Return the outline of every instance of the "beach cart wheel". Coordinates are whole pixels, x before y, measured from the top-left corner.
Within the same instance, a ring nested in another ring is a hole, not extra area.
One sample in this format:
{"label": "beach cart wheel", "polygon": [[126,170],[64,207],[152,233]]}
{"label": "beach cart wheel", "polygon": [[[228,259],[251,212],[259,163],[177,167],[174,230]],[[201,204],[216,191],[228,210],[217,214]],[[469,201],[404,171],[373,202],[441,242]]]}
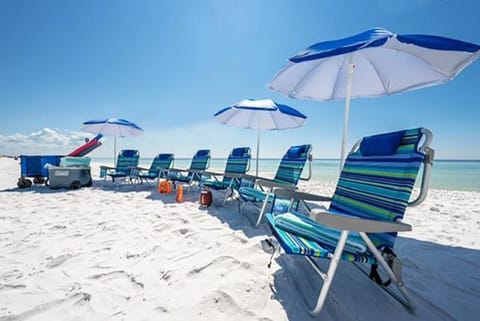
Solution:
{"label": "beach cart wheel", "polygon": [[19,178],[17,183],[17,187],[23,189],[21,188],[26,188],[26,185],[25,180],[22,176],[22,178]]}
{"label": "beach cart wheel", "polygon": [[43,184],[45,180],[43,179],[45,178],[40,177],[36,176],[38,177],[34,177],[33,183],[36,184]]}
{"label": "beach cart wheel", "polygon": [[79,189],[81,186],[81,182],[77,180],[76,180],[72,182],[70,188],[76,190],[74,189]]}
{"label": "beach cart wheel", "polygon": [[46,185],[44,186],[49,186],[49,179],[47,179],[49,178],[45,179],[44,184]]}
{"label": "beach cart wheel", "polygon": [[27,188],[32,186],[32,181],[28,179],[24,179],[25,183],[25,187],[27,187]]}

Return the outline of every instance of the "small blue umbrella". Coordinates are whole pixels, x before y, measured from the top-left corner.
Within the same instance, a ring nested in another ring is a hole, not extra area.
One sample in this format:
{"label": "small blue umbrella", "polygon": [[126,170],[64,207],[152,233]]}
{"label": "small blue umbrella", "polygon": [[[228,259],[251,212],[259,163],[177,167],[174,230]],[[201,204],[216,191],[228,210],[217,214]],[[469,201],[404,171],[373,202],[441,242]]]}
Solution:
{"label": "small blue umbrella", "polygon": [[302,127],[307,117],[295,109],[289,106],[276,103],[269,99],[259,100],[247,99],[219,111],[214,116],[217,120],[224,124],[249,129],[257,129],[257,148],[256,175],[258,176],[259,151],[260,141],[260,130],[279,130]]}
{"label": "small blue umbrella", "polygon": [[474,44],[448,38],[429,35],[398,35],[382,28],[374,28],[356,35],[342,39],[317,43],[300,52],[290,59],[269,85],[270,88],[294,99],[329,100],[345,99],[345,114],[340,167],[344,162],[350,104],[350,98],[382,96],[442,84],[452,79],[480,55],[480,46]]}
{"label": "small blue umbrella", "polygon": [[137,136],[143,133],[143,129],[133,123],[123,119],[113,118],[108,118],[106,119],[92,120],[83,122],[82,130],[96,135],[100,133],[110,136],[114,136],[114,163],[116,167],[116,137],[126,137]]}

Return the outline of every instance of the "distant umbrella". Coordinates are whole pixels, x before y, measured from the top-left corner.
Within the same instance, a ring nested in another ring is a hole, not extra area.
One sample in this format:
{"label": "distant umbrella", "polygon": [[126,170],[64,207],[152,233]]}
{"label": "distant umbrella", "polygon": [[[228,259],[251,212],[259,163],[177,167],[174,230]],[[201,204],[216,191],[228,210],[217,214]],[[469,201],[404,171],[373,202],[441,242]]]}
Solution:
{"label": "distant umbrella", "polygon": [[286,105],[278,104],[269,99],[259,100],[247,99],[219,111],[214,116],[217,120],[224,124],[249,129],[257,129],[257,148],[256,175],[258,175],[259,150],[260,142],[260,130],[279,130],[302,127],[307,117],[295,109]]}
{"label": "distant umbrella", "polygon": [[269,84],[270,88],[294,99],[329,100],[345,99],[345,113],[341,159],[341,168],[344,162],[350,104],[350,98],[382,96],[442,84],[452,79],[480,55],[480,46],[453,39],[428,35],[399,35],[381,28],[374,28],[362,33],[343,39],[321,42],[313,45],[295,55],[288,62]]}
{"label": "distant umbrella", "polygon": [[105,135],[112,136],[114,137],[114,163],[116,167],[116,137],[126,137],[137,136],[143,133],[143,129],[133,123],[123,119],[113,118],[106,118],[108,119],[93,120],[87,121],[83,123],[82,130],[93,134],[97,134],[101,133]]}

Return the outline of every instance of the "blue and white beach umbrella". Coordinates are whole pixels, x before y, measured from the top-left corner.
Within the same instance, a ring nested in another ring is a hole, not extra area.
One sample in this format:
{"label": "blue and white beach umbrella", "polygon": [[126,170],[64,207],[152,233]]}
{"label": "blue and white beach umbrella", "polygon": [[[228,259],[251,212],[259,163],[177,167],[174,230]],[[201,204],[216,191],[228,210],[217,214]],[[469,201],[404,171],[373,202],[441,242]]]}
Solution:
{"label": "blue and white beach umbrella", "polygon": [[259,148],[260,144],[260,130],[281,130],[302,127],[307,117],[295,109],[286,105],[278,104],[269,99],[259,100],[247,99],[219,111],[214,116],[217,120],[224,124],[244,128],[258,130],[257,139],[257,150],[256,175],[258,175]]}
{"label": "blue and white beach umbrella", "polygon": [[356,35],[342,39],[317,43],[300,52],[290,59],[280,72],[276,75],[269,85],[270,88],[294,99],[329,100],[345,99],[345,113],[341,160],[341,168],[344,161],[350,103],[350,98],[382,96],[442,84],[452,79],[480,55],[480,46],[453,39],[429,35],[399,35],[381,28],[374,28]]}
{"label": "blue and white beach umbrella", "polygon": [[123,119],[113,118],[108,118],[106,119],[92,120],[84,122],[82,126],[82,130],[96,135],[100,133],[110,136],[114,136],[114,162],[115,166],[116,158],[116,137],[126,137],[137,136],[143,133],[143,129],[133,123]]}

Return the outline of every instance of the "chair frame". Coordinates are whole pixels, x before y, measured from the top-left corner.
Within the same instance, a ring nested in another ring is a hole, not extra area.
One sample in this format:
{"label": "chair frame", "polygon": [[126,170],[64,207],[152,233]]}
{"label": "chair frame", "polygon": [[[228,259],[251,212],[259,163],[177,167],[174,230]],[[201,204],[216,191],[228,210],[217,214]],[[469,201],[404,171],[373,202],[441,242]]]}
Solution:
{"label": "chair frame", "polygon": [[[188,175],[192,174],[190,178],[189,182],[186,183],[181,181],[180,182],[184,184],[187,184],[189,188],[193,186],[195,182],[201,182],[201,179],[204,172],[210,167],[211,159],[210,151],[208,148],[209,154],[207,162],[207,163],[204,170],[188,169],[173,168],[173,167],[166,169],[161,170],[161,171],[165,176],[167,180],[172,181],[173,186],[176,190],[176,179],[171,179],[170,176],[171,173],[175,173],[175,175],[178,175],[178,173],[188,173]],[[197,151],[192,158],[191,162],[194,160],[200,150],[197,150]],[[191,163],[190,167],[191,167],[192,163]]]}
{"label": "chair frame", "polygon": [[[136,167],[136,166],[132,166],[124,167],[129,170],[128,171],[125,175],[121,175],[117,176],[116,175],[112,175],[111,171],[117,172],[116,171],[118,170],[118,166],[112,167],[114,166],[100,165],[100,171],[104,170],[105,174],[103,178],[105,182],[108,176],[112,177],[111,178],[113,183],[114,183],[116,178],[119,179],[125,179],[126,182],[128,177],[129,178],[127,182],[132,183],[131,177],[132,171],[134,171]],[[118,159],[121,153],[126,150],[130,150],[129,149],[125,149],[125,150],[120,151],[117,156],[117,165],[118,163]],[[140,155],[138,150],[133,150],[135,151]],[[137,160],[137,166],[139,161],[140,160]]]}
{"label": "chair frame", "polygon": [[[225,172],[221,173],[210,171],[203,171],[203,175],[212,177],[216,181],[220,181],[219,177],[227,178],[231,179],[228,187],[224,191],[224,198],[222,203],[222,207],[226,203],[229,197],[233,198],[235,191],[233,185],[236,181],[240,184],[243,174],[237,173],[231,173]],[[252,149],[248,148],[248,157],[249,155],[247,166],[245,173],[249,171],[251,167],[251,150]],[[200,183],[201,187],[209,188],[204,186],[203,187],[203,182]],[[227,163],[224,167],[227,168],[228,160],[227,158]],[[232,150],[231,154],[234,151]],[[229,156],[230,157],[231,153]]]}
{"label": "chair frame", "polygon": [[[341,230],[341,232],[338,242],[333,254],[328,257],[331,261],[327,272],[325,274],[312,257],[308,256],[303,256],[324,281],[316,303],[314,307],[310,307],[304,295],[300,295],[309,309],[310,316],[318,316],[323,307],[346,243],[347,238],[350,232],[357,232],[366,244],[368,248],[382,268],[388,275],[391,281],[399,291],[402,297],[395,296],[397,300],[410,310],[415,310],[415,304],[404,285],[401,273],[401,262],[397,257],[391,258],[390,263],[375,246],[367,234],[368,233],[381,233],[407,231],[411,231],[413,227],[404,223],[400,220],[393,222],[386,222],[369,219],[365,219],[354,216],[332,214],[325,210],[312,210],[310,218],[323,225],[330,228]],[[427,129],[422,128],[422,132],[425,137],[425,141],[418,150],[425,155],[423,162],[424,168],[421,185],[421,189],[420,193],[415,200],[408,202],[408,207],[416,206],[423,202],[427,196],[433,163],[434,155],[434,150],[429,147],[432,140],[432,133]],[[277,188],[273,190],[274,195],[291,199],[291,205],[294,200],[311,201],[327,201],[331,198],[318,195],[305,193],[300,193],[291,189]],[[350,153],[355,152],[360,145],[361,139],[353,147]],[[357,267],[359,266],[354,262]]]}
{"label": "chair frame", "polygon": [[[135,180],[140,182],[141,185],[145,181],[146,184],[150,185],[150,181],[156,181],[157,185],[159,180],[162,176],[165,176],[166,171],[173,166],[175,162],[175,158],[174,154],[166,153],[164,154],[172,155],[172,159],[170,165],[170,167],[168,168],[157,167],[156,170],[158,170],[158,176],[154,178],[149,179],[151,178],[143,177],[139,176],[140,172],[148,172],[153,169],[151,168],[152,167],[148,168],[138,166],[133,168],[132,167],[132,171],[130,175],[130,180],[131,182],[135,181]],[[152,166],[155,159],[159,154],[152,160]]]}
{"label": "chair frame", "polygon": [[[297,189],[296,185],[285,184],[271,179],[246,174],[242,176],[242,180],[244,179],[249,181],[253,181],[255,186],[259,187],[260,190],[266,193],[265,198],[260,207],[254,202],[250,202],[244,201],[240,198],[239,208],[239,212],[243,212],[247,204],[250,204],[260,211],[256,223],[255,221],[255,226],[257,229],[260,225],[268,205],[268,203],[274,203],[270,202],[270,198],[273,194],[273,190],[276,188],[282,188],[288,190],[293,191]],[[312,168],[313,156],[310,150],[307,156],[308,168],[308,177],[302,177],[300,174],[299,180],[307,181],[311,179],[312,173]]]}

